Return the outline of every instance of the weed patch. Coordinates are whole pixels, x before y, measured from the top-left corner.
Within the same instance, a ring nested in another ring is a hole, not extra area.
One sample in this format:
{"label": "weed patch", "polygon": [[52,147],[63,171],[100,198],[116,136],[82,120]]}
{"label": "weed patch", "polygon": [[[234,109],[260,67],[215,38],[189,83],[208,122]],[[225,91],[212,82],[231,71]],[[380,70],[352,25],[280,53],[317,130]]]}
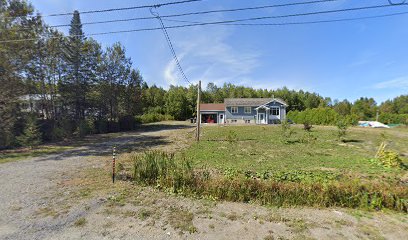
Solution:
{"label": "weed patch", "polygon": [[83,227],[87,222],[87,221],[84,217],[80,217],[82,218],[77,219],[74,223],[75,226],[79,227]]}
{"label": "weed patch", "polygon": [[289,174],[278,175],[277,180],[273,178],[262,179],[246,177],[227,178],[221,175],[211,174],[206,170],[194,169],[188,159],[176,159],[174,155],[161,152],[150,152],[140,155],[133,155],[134,167],[134,182],[155,186],[160,189],[184,195],[205,196],[210,196],[216,199],[243,202],[256,202],[278,206],[316,206],[329,207],[333,206],[355,208],[381,209],[385,208],[407,213],[408,203],[408,189],[403,186],[392,186],[374,183],[366,184],[359,181],[342,180],[338,181],[330,175],[322,177],[335,179],[321,182],[314,180],[321,178],[304,174],[299,176]]}

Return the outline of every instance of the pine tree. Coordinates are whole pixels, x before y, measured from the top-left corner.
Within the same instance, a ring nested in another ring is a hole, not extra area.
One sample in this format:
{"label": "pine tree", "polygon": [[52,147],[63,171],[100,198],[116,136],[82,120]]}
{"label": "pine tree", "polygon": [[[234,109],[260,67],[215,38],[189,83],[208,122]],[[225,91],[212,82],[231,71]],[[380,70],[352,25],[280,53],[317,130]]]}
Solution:
{"label": "pine tree", "polygon": [[89,80],[85,74],[86,70],[84,66],[84,45],[85,39],[80,18],[80,15],[78,11],[74,11],[69,32],[69,36],[63,49],[66,66],[66,75],[61,85],[62,94],[69,111],[73,116],[71,117],[78,122],[85,118],[85,110],[87,105],[86,98],[86,92],[87,94]]}
{"label": "pine tree", "polygon": [[[19,97],[24,94],[24,82],[27,75],[27,64],[32,61],[31,57],[32,53],[35,49],[35,42],[31,41],[22,41],[20,42],[12,42],[0,44],[0,131],[0,148],[9,147],[15,142],[16,131],[15,126],[18,121],[19,115],[18,107]],[[0,40],[6,40],[20,38],[34,38],[38,37],[38,33],[37,29],[41,29],[43,26],[40,18],[35,17],[25,18],[17,17],[21,15],[31,15],[34,11],[32,6],[25,1],[13,0],[0,0]],[[27,29],[21,32],[20,28]]]}
{"label": "pine tree", "polygon": [[20,145],[32,148],[39,145],[42,142],[41,133],[37,125],[36,120],[34,117],[29,117],[23,132],[23,134],[17,137],[17,140]]}

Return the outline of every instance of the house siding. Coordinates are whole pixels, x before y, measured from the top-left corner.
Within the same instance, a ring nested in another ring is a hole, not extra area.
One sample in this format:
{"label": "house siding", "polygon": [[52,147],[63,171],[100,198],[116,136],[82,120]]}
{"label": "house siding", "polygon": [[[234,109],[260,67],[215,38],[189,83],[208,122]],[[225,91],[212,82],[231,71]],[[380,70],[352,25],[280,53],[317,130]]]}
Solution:
{"label": "house siding", "polygon": [[[270,108],[275,107],[279,107],[280,117],[279,115],[279,120],[282,121],[285,119],[286,119],[286,107],[282,104],[278,102],[271,102],[265,105]],[[272,119],[269,115],[269,120],[273,120]]]}
{"label": "house siding", "polygon": [[251,107],[251,113],[245,113],[244,108],[244,106],[238,106],[238,113],[232,113],[231,110],[232,107],[231,106],[227,106],[225,111],[227,123],[230,120],[236,120],[240,121],[245,122],[245,120],[250,120],[255,122],[256,117],[255,117],[257,113],[255,107]]}
{"label": "house siding", "polygon": [[[263,105],[251,106],[251,113],[245,113],[244,109],[250,104],[253,104],[254,100],[252,98],[252,103],[246,103],[242,106],[239,106],[237,101],[232,105],[225,105],[225,111],[214,110],[214,111],[207,110],[203,110],[199,111],[203,114],[208,113],[216,113],[219,119],[219,114],[224,114],[224,121],[227,123],[232,123],[231,119],[232,120],[237,120],[233,122],[240,123],[245,123],[249,119],[251,124],[257,122],[257,113],[265,113],[265,117],[268,121],[265,123],[270,124],[274,123],[278,120],[283,121],[286,117],[286,105],[278,100],[273,100]],[[272,116],[270,112],[260,107],[257,112],[256,108],[260,106],[265,106],[269,108],[275,107],[279,107],[279,112],[280,112],[279,116]],[[238,108],[238,113],[232,113],[231,110],[233,106]],[[242,101],[244,100],[239,99]]]}

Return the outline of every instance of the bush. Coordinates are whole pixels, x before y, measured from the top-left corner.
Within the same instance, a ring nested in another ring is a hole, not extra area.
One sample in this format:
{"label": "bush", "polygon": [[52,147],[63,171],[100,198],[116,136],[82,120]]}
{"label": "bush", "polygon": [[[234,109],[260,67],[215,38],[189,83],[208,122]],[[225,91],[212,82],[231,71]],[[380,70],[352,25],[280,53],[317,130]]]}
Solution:
{"label": "bush", "polygon": [[292,111],[288,112],[287,118],[291,119],[292,120],[297,123],[303,124],[308,123],[306,124],[323,125],[335,125],[338,119],[339,119],[339,115],[337,112],[330,108],[326,107],[327,108],[320,108],[308,109],[304,111],[301,112],[297,111]]}
{"label": "bush", "polygon": [[231,142],[229,143],[237,142],[238,138],[238,136],[236,132],[232,130],[229,130],[227,135],[226,137],[226,141]]}
{"label": "bush", "polygon": [[24,146],[32,148],[41,144],[42,140],[42,135],[37,124],[37,120],[33,117],[29,117],[27,121],[22,135],[18,136],[17,139],[18,143],[22,146]]}
{"label": "bush", "polygon": [[284,142],[285,143],[289,143],[291,142],[291,138],[294,132],[294,131],[291,127],[289,122],[287,120],[283,120],[281,124],[281,131],[282,131],[281,135]]}
{"label": "bush", "polygon": [[141,123],[150,123],[163,121],[170,120],[174,120],[173,116],[161,114],[155,113],[148,113],[146,114],[145,114],[138,116],[135,117],[136,122]]}
{"label": "bush", "polygon": [[348,126],[348,121],[345,119],[340,119],[337,123],[338,134],[338,138],[340,141],[344,141],[345,135],[346,137],[346,133]]}
{"label": "bush", "polygon": [[[75,135],[81,138],[82,138],[89,134],[94,132],[94,128],[93,123],[92,121],[82,120],[79,123],[77,128],[74,134]],[[90,124],[91,123],[93,124]]]}
{"label": "bush", "polygon": [[256,201],[262,204],[271,204],[279,206],[297,206],[301,205],[308,206],[364,208],[379,209],[386,208],[404,212],[408,212],[408,189],[403,186],[397,186],[381,185],[374,183],[367,185],[360,182],[340,179],[338,175],[329,173],[294,172],[286,173],[261,173],[259,178],[254,179],[249,171],[245,172],[244,177],[237,176],[239,172],[229,170],[220,175],[216,173],[210,175],[210,171],[193,168],[188,160],[184,159],[177,161],[173,155],[161,152],[149,152],[142,155],[136,155],[132,156],[134,163],[134,181],[141,183],[155,186],[161,189],[170,189],[175,193],[203,197],[210,197],[214,199],[245,202]]}
{"label": "bush", "polygon": [[386,144],[383,142],[380,146],[377,152],[376,157],[380,164],[384,166],[384,167],[391,168],[395,167],[396,168],[400,168],[402,165],[402,161],[397,152],[386,150]]}
{"label": "bush", "polygon": [[98,120],[94,122],[96,133],[107,133],[108,131],[108,121],[106,120]]}
{"label": "bush", "polygon": [[379,121],[386,124],[403,124],[408,125],[408,114],[397,114],[385,113],[381,113],[379,116]]}
{"label": "bush", "polygon": [[128,131],[136,129],[138,123],[135,117],[131,116],[125,116],[120,118],[119,119],[119,126],[121,131]]}

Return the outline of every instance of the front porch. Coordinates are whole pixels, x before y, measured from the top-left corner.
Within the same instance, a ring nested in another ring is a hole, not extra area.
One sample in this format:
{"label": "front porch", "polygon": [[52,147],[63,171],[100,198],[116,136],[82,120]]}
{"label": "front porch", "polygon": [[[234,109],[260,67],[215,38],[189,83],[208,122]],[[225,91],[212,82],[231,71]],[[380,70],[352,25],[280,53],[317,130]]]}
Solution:
{"label": "front porch", "polygon": [[273,124],[279,122],[281,119],[279,108],[275,107],[270,108],[270,107],[263,105],[256,108],[256,124]]}

